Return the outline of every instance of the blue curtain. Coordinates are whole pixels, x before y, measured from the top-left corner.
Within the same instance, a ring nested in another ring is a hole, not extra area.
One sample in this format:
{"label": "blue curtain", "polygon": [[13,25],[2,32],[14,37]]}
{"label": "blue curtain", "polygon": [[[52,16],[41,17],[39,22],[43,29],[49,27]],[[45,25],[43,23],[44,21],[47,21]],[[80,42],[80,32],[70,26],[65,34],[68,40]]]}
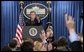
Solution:
{"label": "blue curtain", "polygon": [[1,47],[2,47],[8,44],[8,43],[15,34],[16,28],[16,26],[18,22],[18,8],[16,0],[15,2],[11,1],[2,1],[1,4]]}
{"label": "blue curtain", "polygon": [[80,15],[82,9],[83,10],[82,6],[83,7],[82,3],[83,5],[83,2],[81,1],[52,1],[52,14],[51,12],[52,18],[51,16],[52,20],[54,32],[54,36],[56,40],[57,38],[58,40],[59,36],[65,36],[68,40],[68,34],[69,36],[68,29],[67,31],[64,18],[64,14],[67,13],[72,16],[73,16],[73,17],[75,21],[76,28],[76,32],[79,33],[80,31],[80,17],[79,19]]}
{"label": "blue curtain", "polygon": [[[60,35],[61,37],[62,35],[66,37],[68,37],[68,32],[65,26],[64,15],[65,12],[74,17],[76,24],[76,32],[80,32],[80,26],[79,22],[80,24],[79,16],[81,12],[82,9],[83,11],[83,6],[82,8],[83,4],[82,6],[83,2],[81,1],[52,1],[51,6],[52,10],[51,13],[51,20],[53,25],[54,35],[55,39],[58,39]],[[19,2],[17,1],[1,1],[1,47],[2,47],[8,44],[10,40],[14,37],[16,32],[16,28],[18,23],[20,10]],[[47,5],[45,1],[31,1],[33,2],[37,2],[43,4],[47,6]],[[47,20],[48,19],[46,19],[42,20],[43,24],[42,23],[43,27],[45,27]],[[27,6],[25,5],[32,3],[29,1],[23,1],[25,2],[24,6]]]}

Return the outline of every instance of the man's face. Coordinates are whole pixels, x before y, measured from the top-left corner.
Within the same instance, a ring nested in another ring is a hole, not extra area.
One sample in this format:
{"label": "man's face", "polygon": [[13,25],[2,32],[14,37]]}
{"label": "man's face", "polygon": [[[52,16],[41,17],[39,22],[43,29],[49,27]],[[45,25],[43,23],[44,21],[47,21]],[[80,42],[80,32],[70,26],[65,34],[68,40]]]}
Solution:
{"label": "man's face", "polygon": [[30,15],[31,19],[35,19],[36,15],[34,12],[32,13],[30,13]]}

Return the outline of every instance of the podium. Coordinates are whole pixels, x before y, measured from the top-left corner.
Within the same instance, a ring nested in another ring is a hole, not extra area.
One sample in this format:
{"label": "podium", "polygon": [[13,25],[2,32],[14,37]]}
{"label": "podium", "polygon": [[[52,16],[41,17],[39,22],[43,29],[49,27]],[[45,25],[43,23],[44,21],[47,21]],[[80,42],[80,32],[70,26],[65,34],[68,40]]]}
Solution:
{"label": "podium", "polygon": [[25,40],[29,37],[34,40],[34,41],[39,39],[40,37],[41,30],[43,30],[43,27],[41,26],[24,26],[23,31],[23,40]]}

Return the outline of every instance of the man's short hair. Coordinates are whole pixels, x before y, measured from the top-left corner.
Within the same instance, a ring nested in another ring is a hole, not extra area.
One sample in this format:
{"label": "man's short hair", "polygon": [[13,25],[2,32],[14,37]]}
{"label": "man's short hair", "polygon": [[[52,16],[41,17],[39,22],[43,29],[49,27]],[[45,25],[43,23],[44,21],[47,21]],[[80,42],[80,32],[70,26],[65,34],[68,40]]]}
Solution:
{"label": "man's short hair", "polygon": [[22,43],[21,47],[21,51],[33,51],[33,44],[31,42],[27,41],[26,41]]}
{"label": "man's short hair", "polygon": [[34,44],[34,48],[38,51],[42,50],[41,49],[41,44],[40,46],[41,42],[42,41],[35,41]]}
{"label": "man's short hair", "polygon": [[60,36],[62,37],[59,37],[58,42],[58,46],[63,46],[67,45],[67,41],[65,37],[64,36]]}
{"label": "man's short hair", "polygon": [[15,48],[17,45],[17,41],[13,39],[13,40],[10,41],[9,46],[11,48]]}
{"label": "man's short hair", "polygon": [[35,11],[31,11],[30,14],[33,13],[37,14],[36,13]]}

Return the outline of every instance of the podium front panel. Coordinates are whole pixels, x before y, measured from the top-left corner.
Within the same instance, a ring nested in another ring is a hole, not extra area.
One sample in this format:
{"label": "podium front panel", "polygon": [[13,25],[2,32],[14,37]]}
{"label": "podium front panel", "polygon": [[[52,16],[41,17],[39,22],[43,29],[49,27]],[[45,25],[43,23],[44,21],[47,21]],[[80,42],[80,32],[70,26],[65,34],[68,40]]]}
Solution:
{"label": "podium front panel", "polygon": [[23,29],[23,39],[25,40],[29,37],[33,39],[33,40],[37,40],[41,37],[39,37],[41,30],[43,30],[42,26],[25,26]]}

